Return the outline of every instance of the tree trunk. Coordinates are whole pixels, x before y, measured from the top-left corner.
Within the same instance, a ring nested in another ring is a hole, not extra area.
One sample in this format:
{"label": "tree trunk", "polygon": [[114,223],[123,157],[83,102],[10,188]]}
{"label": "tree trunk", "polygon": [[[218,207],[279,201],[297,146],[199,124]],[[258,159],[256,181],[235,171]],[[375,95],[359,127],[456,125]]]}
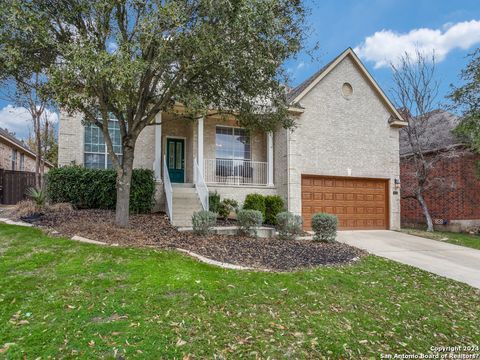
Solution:
{"label": "tree trunk", "polygon": [[41,161],[40,166],[40,183],[41,189],[44,189],[44,184],[45,164],[45,160],[44,156],[46,153],[46,148],[48,136],[48,130],[49,132],[48,125],[48,120],[46,120],[45,123],[44,132],[43,136],[43,140],[40,147],[41,149],[41,153],[40,151],[41,156],[40,161]]}
{"label": "tree trunk", "polygon": [[422,209],[427,225],[427,231],[429,232],[433,232],[434,230],[433,228],[433,224],[431,216],[426,202],[421,192],[416,193],[416,197]]}
{"label": "tree trunk", "polygon": [[133,169],[133,158],[134,160],[133,148],[125,147],[123,150],[123,164],[120,165],[117,170],[116,189],[117,190],[116,211],[116,224],[119,226],[124,227],[128,226],[129,220],[129,206],[131,182]]}
{"label": "tree trunk", "polygon": [[41,141],[40,116],[35,116],[37,117],[33,119],[34,121],[34,128],[36,143],[36,147],[35,152],[36,150],[35,172],[35,186],[37,190],[41,189],[41,177],[40,173],[41,159],[42,148]]}

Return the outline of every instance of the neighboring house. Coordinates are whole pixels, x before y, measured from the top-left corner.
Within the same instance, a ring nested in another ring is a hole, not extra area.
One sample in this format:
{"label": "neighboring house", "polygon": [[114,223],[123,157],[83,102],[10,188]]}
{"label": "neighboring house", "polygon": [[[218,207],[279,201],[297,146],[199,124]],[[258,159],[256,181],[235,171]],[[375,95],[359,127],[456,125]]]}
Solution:
{"label": "neighboring house", "polygon": [[[436,229],[459,231],[466,230],[473,226],[480,226],[480,155],[472,153],[452,132],[459,122],[459,117],[445,111],[437,110],[432,113],[428,120],[429,124],[422,136],[426,139],[424,148],[426,157],[429,162],[435,159],[429,179],[429,187],[425,194],[425,199],[429,208]],[[404,132],[401,132],[400,142],[401,168],[402,194],[406,196],[415,183],[413,160],[411,147]],[[416,199],[409,198],[402,198],[401,205],[401,218],[403,226],[416,226],[425,224],[425,219]]]}
{"label": "neighboring house", "polygon": [[[0,129],[0,169],[9,170],[31,172],[35,172],[36,153],[31,150],[24,142],[18,139],[6,129]],[[45,173],[54,165],[45,160]]]}
{"label": "neighboring house", "polygon": [[[279,129],[273,133],[251,132],[240,128],[234,118],[226,121],[214,115],[192,122],[176,119],[170,113],[158,113],[156,126],[147,126],[139,136],[135,153],[134,167],[154,169],[158,187],[156,201],[160,209],[166,209],[174,225],[189,225],[192,212],[206,206],[209,192],[216,191],[223,197],[237,199],[241,204],[248,193],[277,194],[285,199],[288,210],[303,216],[306,230],[311,228],[310,220],[314,212],[326,212],[338,215],[340,229],[396,229],[400,228],[399,161],[399,129],[406,124],[350,47],[311,77],[288,94],[291,105],[290,112],[297,125],[293,130]],[[80,116],[62,113],[59,130],[59,165],[82,164],[87,167],[106,168],[111,167],[101,132],[94,126],[83,127]],[[113,118],[110,124],[116,152],[122,154],[117,122]]]}

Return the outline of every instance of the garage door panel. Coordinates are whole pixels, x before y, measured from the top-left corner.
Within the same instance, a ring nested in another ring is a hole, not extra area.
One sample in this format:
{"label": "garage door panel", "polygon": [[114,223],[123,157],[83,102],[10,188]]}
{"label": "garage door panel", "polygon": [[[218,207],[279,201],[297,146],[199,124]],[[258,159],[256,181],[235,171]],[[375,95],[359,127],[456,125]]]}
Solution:
{"label": "garage door panel", "polygon": [[[357,207],[359,206],[359,202],[352,201],[348,201],[344,200],[342,201],[328,200],[330,201],[324,200],[325,201],[318,200],[320,201],[307,201],[309,207],[310,206],[330,206]],[[383,201],[378,201],[368,202],[362,201],[361,204],[362,206],[372,208],[380,208],[384,209],[385,207],[385,202]]]}
{"label": "garage door panel", "polygon": [[364,214],[359,213],[355,214],[333,214],[336,215],[340,220],[340,218],[347,219],[354,219],[363,220],[367,219],[378,220],[383,220],[384,218],[384,216],[380,214],[372,214],[374,215],[368,214]]}
{"label": "garage door panel", "polygon": [[385,187],[379,188],[352,188],[330,187],[326,187],[304,186],[302,185],[303,192],[316,193],[327,193],[325,192],[336,194],[336,193],[349,194],[360,194],[367,195],[372,194],[372,190],[379,190],[379,195],[383,195],[383,191],[385,190]]}
{"label": "garage door panel", "polygon": [[304,227],[309,230],[311,227],[311,217],[314,213],[321,212],[330,213],[336,215],[339,220],[339,229],[385,229],[388,225],[388,185],[387,180],[377,179],[342,178],[315,176],[302,176],[302,214],[304,218]]}

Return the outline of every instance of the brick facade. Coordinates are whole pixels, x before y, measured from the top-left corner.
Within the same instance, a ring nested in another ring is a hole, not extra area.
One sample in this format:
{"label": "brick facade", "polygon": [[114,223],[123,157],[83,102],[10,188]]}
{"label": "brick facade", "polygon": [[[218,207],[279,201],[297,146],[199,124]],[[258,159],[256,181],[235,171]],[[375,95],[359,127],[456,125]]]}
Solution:
{"label": "brick facade", "polygon": [[[35,158],[31,155],[19,147],[14,146],[6,142],[0,141],[0,169],[8,170],[12,170],[13,161],[13,154],[12,150],[14,149],[17,151],[16,158],[15,166],[14,170],[20,171],[35,172]],[[23,155],[23,169],[21,169],[21,159]],[[45,172],[47,172],[49,168],[45,165]]]}
{"label": "brick facade", "polygon": [[[301,187],[301,174],[345,177],[348,176],[370,178],[388,179],[390,192],[390,229],[398,229],[400,225],[400,201],[399,194],[394,192],[394,180],[399,177],[399,128],[390,127],[389,120],[392,114],[360,71],[358,67],[350,57],[346,57],[313,88],[300,102],[306,110],[299,116],[295,130],[288,134],[288,155],[289,159],[288,172],[288,202],[289,210],[297,214],[302,214]],[[343,83],[350,83],[353,89],[353,95],[346,99],[342,94]]]}
{"label": "brick facade", "polygon": [[[471,222],[465,220],[480,220],[480,180],[477,176],[476,170],[477,164],[480,160],[480,156],[467,152],[455,157],[446,157],[436,163],[430,175],[430,179],[432,186],[425,192],[425,198],[430,210],[432,218],[439,220],[447,220],[449,224],[461,221]],[[401,216],[402,226],[418,224],[424,224],[425,221],[420,207],[415,199],[408,198],[401,200]],[[413,173],[412,159],[407,157],[402,157],[401,162],[401,177],[403,193],[412,187],[413,179]]]}

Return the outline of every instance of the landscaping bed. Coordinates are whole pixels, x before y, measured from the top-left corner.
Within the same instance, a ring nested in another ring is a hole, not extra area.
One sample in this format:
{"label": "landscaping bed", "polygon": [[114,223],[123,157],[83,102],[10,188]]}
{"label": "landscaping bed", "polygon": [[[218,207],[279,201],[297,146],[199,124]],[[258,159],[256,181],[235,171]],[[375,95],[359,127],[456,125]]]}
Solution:
{"label": "landscaping bed", "polygon": [[46,228],[48,232],[57,231],[60,235],[72,236],[76,235],[103,242],[125,246],[150,246],[162,248],[179,248],[191,251],[217,261],[258,268],[282,271],[322,265],[330,265],[347,263],[364,254],[362,250],[340,243],[321,243],[310,241],[290,241],[273,238],[253,238],[242,236],[231,236],[221,235],[199,236],[190,233],[180,232],[170,225],[168,219],[164,213],[131,215],[129,228],[119,228],[114,223],[114,212],[106,210],[75,210],[62,212],[47,213],[34,224]]}

